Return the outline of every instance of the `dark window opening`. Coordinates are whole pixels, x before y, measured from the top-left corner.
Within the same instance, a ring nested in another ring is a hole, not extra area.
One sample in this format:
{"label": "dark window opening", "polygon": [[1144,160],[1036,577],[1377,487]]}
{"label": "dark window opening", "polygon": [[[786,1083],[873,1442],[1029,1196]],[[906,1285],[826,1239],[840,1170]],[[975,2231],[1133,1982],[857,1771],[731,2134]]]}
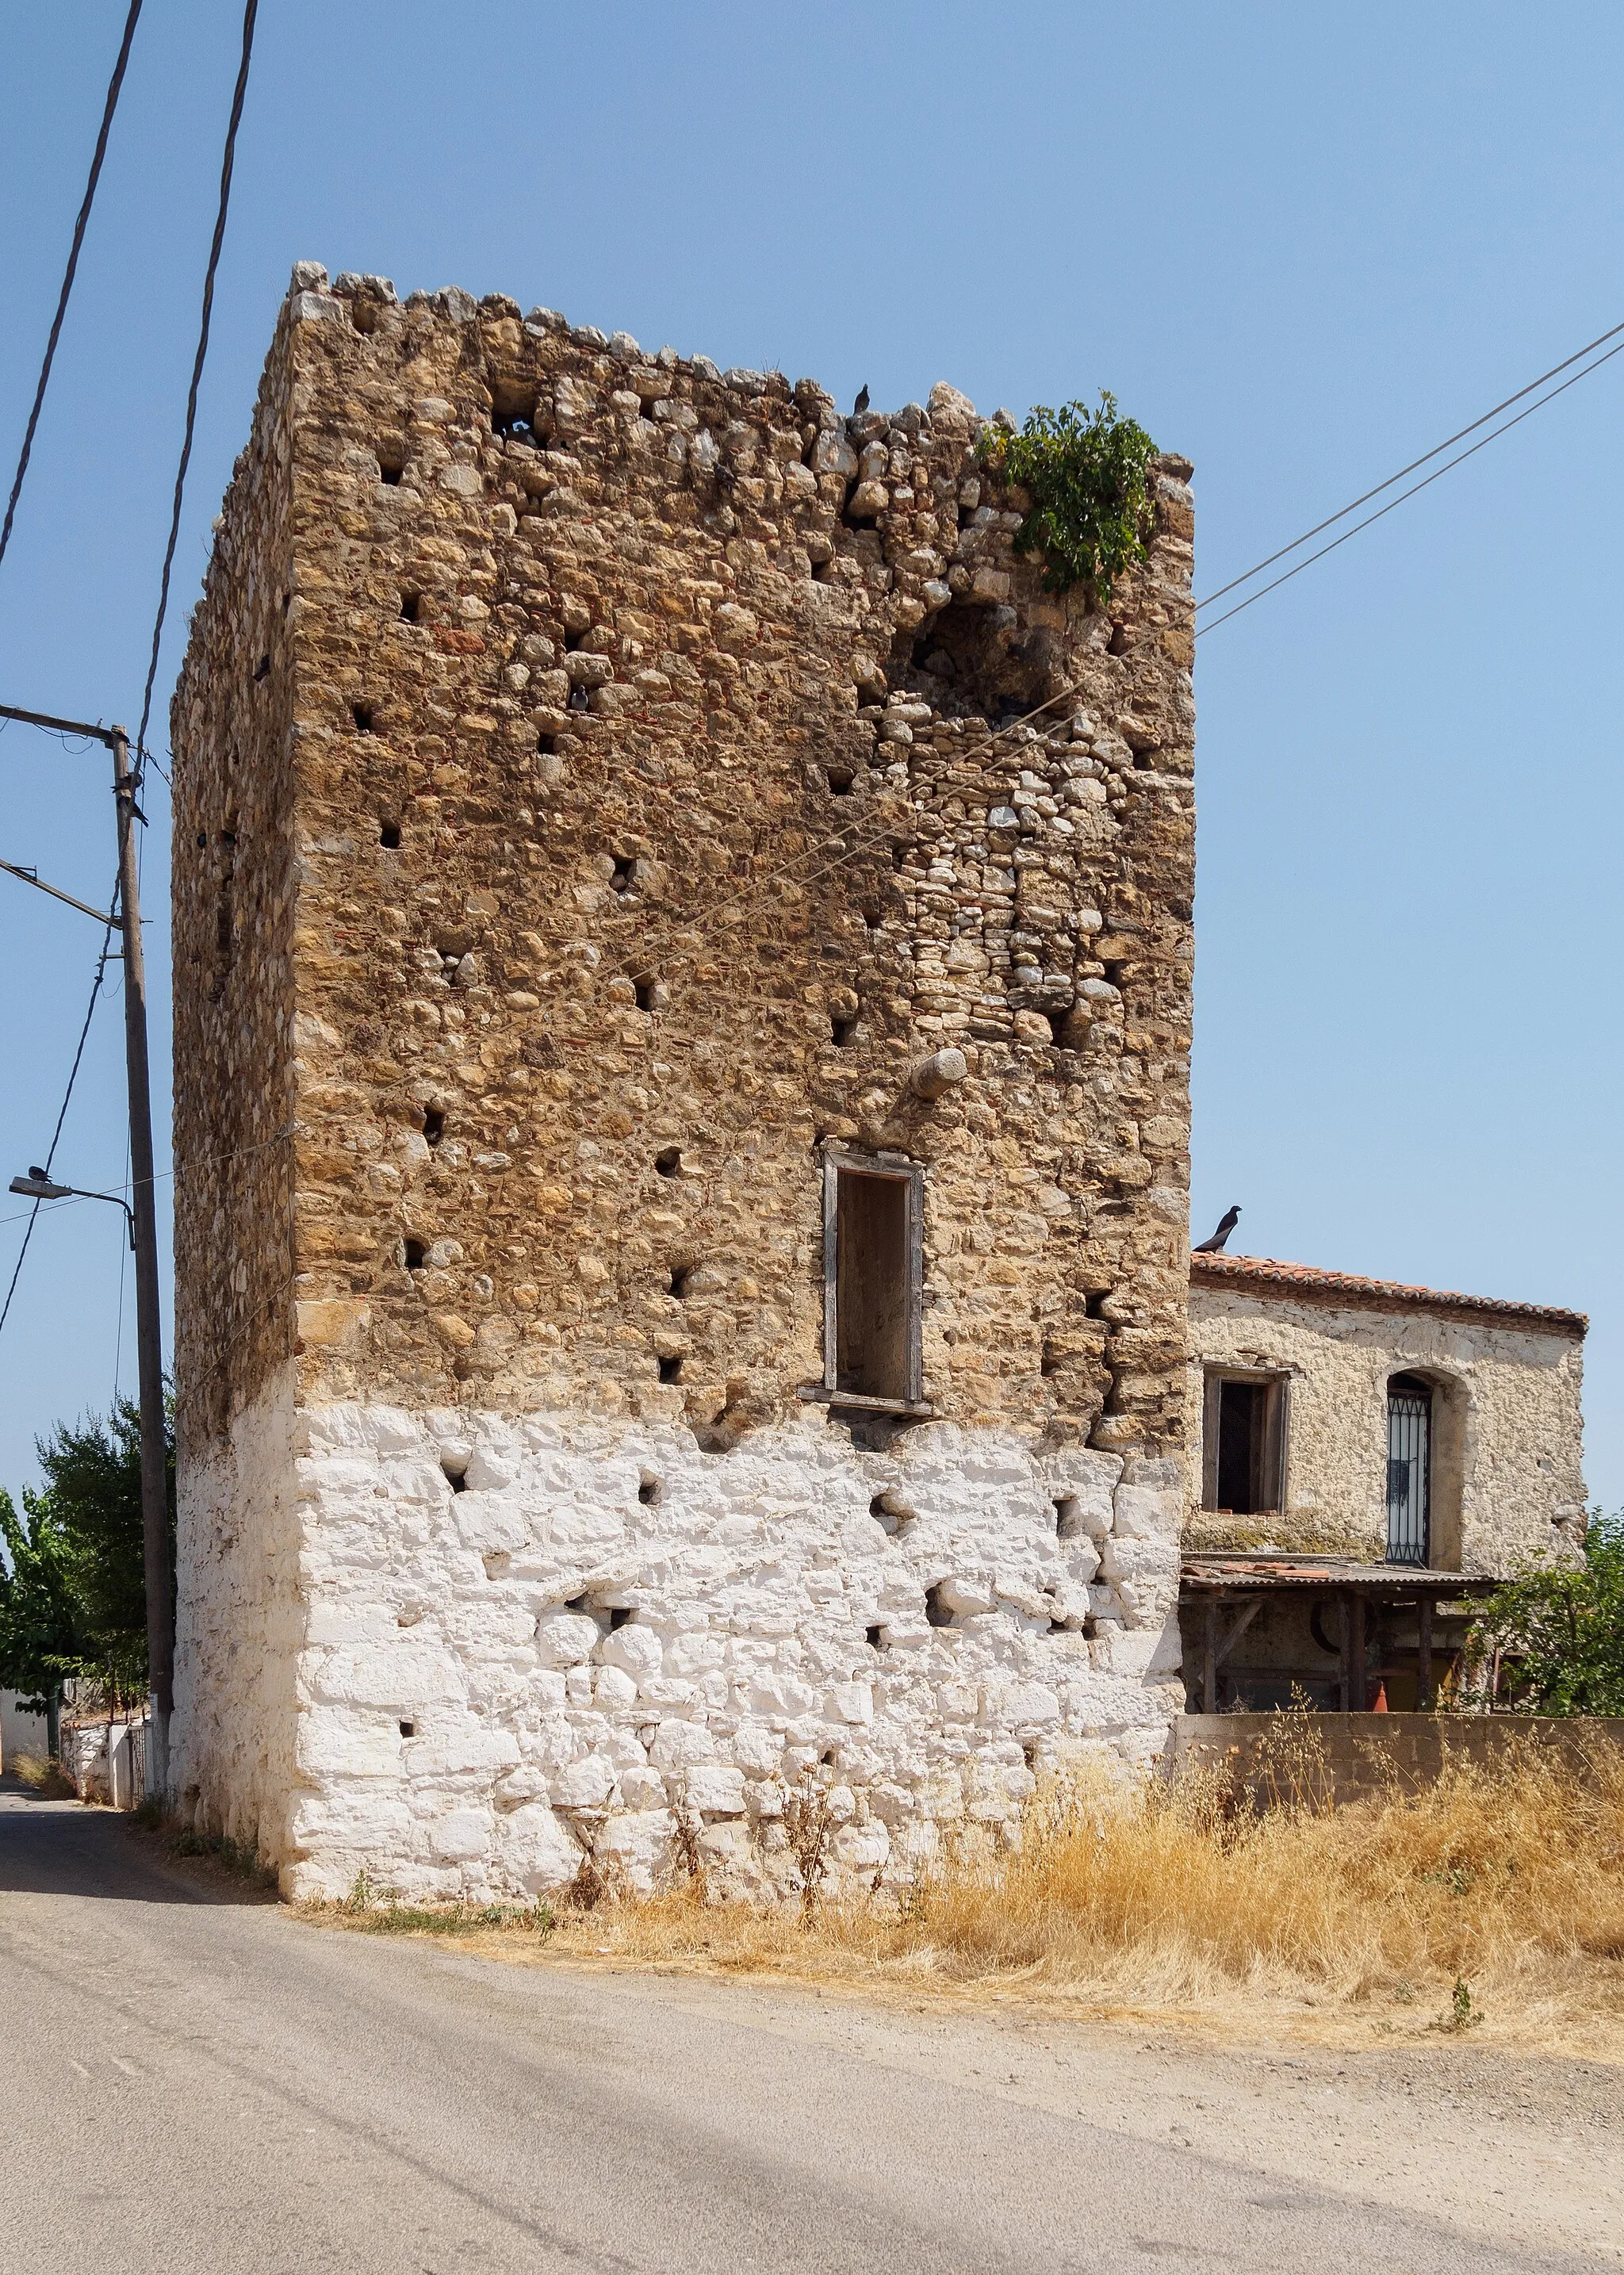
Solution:
{"label": "dark window opening", "polygon": [[919,1228],[919,1172],[876,1170],[830,1162],[826,1172],[826,1387],[833,1393],[901,1402],[917,1402],[920,1395],[920,1331],[922,1262]]}
{"label": "dark window opening", "polygon": [[1057,1047],[1065,1047],[1067,1016],[1064,1012],[1058,1013],[1044,1012],[1039,1015],[1044,1017],[1048,1027],[1053,1043]]}
{"label": "dark window opening", "polygon": [[1076,1496],[1064,1495],[1055,1499],[1053,1504],[1054,1512],[1057,1538],[1064,1539],[1074,1538],[1080,1526],[1080,1507]]}
{"label": "dark window opening", "polygon": [[380,845],[386,850],[398,850],[402,843],[402,834],[399,825],[390,822],[383,822],[380,828]]}
{"label": "dark window opening", "polygon": [[654,991],[656,983],[651,975],[644,975],[634,979],[633,982],[637,1008],[645,1012],[651,1012],[654,1008]]}
{"label": "dark window opening", "polygon": [[1089,1291],[1085,1299],[1085,1316],[1091,1319],[1104,1319],[1106,1316],[1103,1306],[1114,1291],[1109,1289]]}
{"label": "dark window opening", "polygon": [[412,1720],[404,1719],[398,1723],[399,1734],[404,1738],[412,1738],[415,1735],[415,1724]]}
{"label": "dark window opening", "polygon": [[1432,1388],[1424,1379],[1406,1373],[1390,1377],[1387,1387],[1387,1562],[1426,1567],[1430,1555],[1430,1452]]}
{"label": "dark window opening", "polygon": [[533,439],[533,425],[539,404],[539,390],[533,386],[499,379],[493,382],[491,420],[493,432],[525,440]]}
{"label": "dark window opening", "polygon": [[467,1490],[466,1466],[442,1461],[441,1466],[453,1493],[459,1493]]}
{"label": "dark window opening", "polygon": [[554,755],[555,752],[555,737],[551,734],[539,734],[537,741],[537,754],[543,757]]}
{"label": "dark window opening", "polygon": [[684,1362],[681,1355],[661,1357],[659,1362],[659,1379],[663,1384],[670,1384],[681,1380]]}
{"label": "dark window opening", "polygon": [[1126,984],[1125,980],[1126,964],[1121,961],[1107,961],[1104,964],[1104,976],[1107,983],[1121,991]]}
{"label": "dark window opening", "polygon": [[437,1146],[443,1138],[446,1118],[444,1109],[434,1107],[426,1107],[423,1113],[423,1134],[427,1144],[432,1147]]}
{"label": "dark window opening", "polygon": [[658,1505],[662,1497],[662,1481],[652,1473],[640,1472],[638,1496],[639,1502],[646,1506]]}
{"label": "dark window opening", "polygon": [[669,1293],[675,1297],[684,1300],[689,1293],[693,1266],[673,1266],[669,1279]]}
{"label": "dark window opening", "polygon": [[1282,1508],[1286,1394],[1282,1378],[1236,1379],[1212,1376],[1207,1380],[1204,1424],[1204,1508],[1235,1515],[1275,1513]]}
{"label": "dark window opening", "polygon": [[385,443],[378,448],[381,480],[394,487],[400,483],[405,462],[405,452],[400,445]]}
{"label": "dark window opening", "polygon": [[421,595],[413,592],[406,592],[401,595],[399,614],[402,620],[407,623],[416,624],[420,621]]}
{"label": "dark window opening", "polygon": [[610,881],[612,889],[619,895],[629,891],[635,879],[636,865],[635,858],[627,857],[615,857],[613,873]]}
{"label": "dark window opening", "polygon": [[256,684],[260,683],[268,676],[271,669],[271,659],[268,653],[261,658],[253,676]]}
{"label": "dark window opening", "polygon": [[1060,1361],[1055,1345],[1046,1338],[1042,1344],[1040,1362],[1040,1375],[1045,1378],[1050,1378],[1057,1372]]}
{"label": "dark window opening", "polygon": [[869,1647],[875,1650],[883,1649],[883,1630],[881,1625],[875,1624],[865,1627],[865,1639]]}
{"label": "dark window opening", "polygon": [[358,732],[371,733],[375,731],[375,714],[373,707],[364,704],[351,705],[351,714],[354,725]]}
{"label": "dark window opening", "polygon": [[408,1272],[425,1268],[427,1256],[427,1245],[420,1240],[407,1238],[404,1242],[404,1266]]}
{"label": "dark window opening", "polygon": [[847,1047],[856,1037],[858,1023],[857,1017],[854,1016],[849,1017],[831,1017],[831,1034],[834,1044],[838,1047]]}
{"label": "dark window opening", "polygon": [[616,1630],[631,1621],[633,1616],[632,1606],[609,1606],[608,1616],[608,1624],[611,1631]]}
{"label": "dark window opening", "polygon": [[884,911],[878,903],[869,903],[863,905],[861,912],[865,924],[869,930],[873,931],[881,928],[884,923]]}
{"label": "dark window opening", "polygon": [[680,1149],[673,1146],[663,1150],[655,1158],[654,1168],[662,1177],[674,1178],[681,1173],[682,1159]]}
{"label": "dark window opening", "polygon": [[587,627],[578,630],[565,631],[563,643],[565,651],[569,653],[578,652],[585,637]]}
{"label": "dark window opening", "polygon": [[835,796],[848,795],[852,791],[856,780],[854,768],[843,766],[834,766],[826,770],[827,784],[832,794]]}

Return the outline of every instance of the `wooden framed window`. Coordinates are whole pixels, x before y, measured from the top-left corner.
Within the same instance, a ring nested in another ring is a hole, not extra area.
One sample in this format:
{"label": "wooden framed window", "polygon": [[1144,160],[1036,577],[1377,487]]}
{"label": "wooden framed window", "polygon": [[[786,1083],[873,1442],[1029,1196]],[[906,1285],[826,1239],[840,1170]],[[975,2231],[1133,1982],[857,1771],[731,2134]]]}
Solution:
{"label": "wooden framed window", "polygon": [[1282,1375],[1208,1368],[1205,1378],[1203,1423],[1203,1508],[1208,1511],[1238,1515],[1280,1512],[1284,1508],[1288,1434],[1288,1378]]}
{"label": "wooden framed window", "polygon": [[831,1401],[908,1410],[922,1403],[923,1168],[898,1155],[866,1156],[827,1147],[824,1170],[825,1384]]}

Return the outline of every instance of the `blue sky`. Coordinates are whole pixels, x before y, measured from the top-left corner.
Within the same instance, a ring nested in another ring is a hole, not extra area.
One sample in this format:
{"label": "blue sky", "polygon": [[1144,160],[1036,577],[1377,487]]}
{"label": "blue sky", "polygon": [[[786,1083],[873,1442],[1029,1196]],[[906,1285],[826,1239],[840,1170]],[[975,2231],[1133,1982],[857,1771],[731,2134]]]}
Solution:
{"label": "blue sky", "polygon": [[[1618,128],[1624,12],[1596,6],[1023,5],[555,7],[264,0],[160,687],[166,696],[289,267],[296,257],[561,306],[574,319],[900,404],[949,377],[987,411],[1114,390],[1123,408],[1197,463],[1198,592],[1211,590],[1624,315]],[[1199,646],[1196,1229],[1239,1200],[1246,1251],[1589,1310],[1588,1471],[1594,1498],[1624,1502],[1624,1245],[1614,1175],[1620,1122],[1620,783],[1613,686],[1620,586],[1613,487],[1624,357]],[[230,0],[147,0],[0,595],[0,700],[132,722],[138,711],[239,26]],[[78,0],[72,9],[0,11],[0,463],[10,480],[125,3]],[[0,1482],[27,1480],[35,1432],[134,1381],[118,1213],[86,1204],[42,1218],[0,1347]],[[98,936],[87,920],[0,876],[0,1171],[43,1158],[83,1011]],[[103,905],[114,867],[104,758],[13,729],[0,736],[0,853]],[[122,1041],[117,993],[99,1010],[57,1167],[78,1183],[124,1179]],[[166,804],[155,783],[146,863],[157,1068],[167,1067]],[[22,1226],[0,1222],[0,1293]]]}

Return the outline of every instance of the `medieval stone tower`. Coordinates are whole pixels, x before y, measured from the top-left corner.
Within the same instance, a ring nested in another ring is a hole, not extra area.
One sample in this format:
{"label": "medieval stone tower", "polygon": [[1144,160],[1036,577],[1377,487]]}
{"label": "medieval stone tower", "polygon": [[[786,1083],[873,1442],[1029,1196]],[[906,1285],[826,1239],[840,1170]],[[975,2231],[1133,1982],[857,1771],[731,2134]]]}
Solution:
{"label": "medieval stone tower", "polygon": [[1193,842],[1190,466],[1159,459],[1152,556],[1093,614],[1011,548],[1020,506],[978,470],[973,408],[948,386],[895,414],[843,417],[817,385],[642,349],[501,298],[413,294],[304,265],[295,273],[223,517],[174,710],[179,1599],[175,1787],[196,1819],[258,1843],[291,1892],[343,1892],[359,1871],[413,1894],[536,1892],[571,1878],[585,1850],[641,1879],[669,1855],[676,1810],[714,1863],[758,1884],[784,1876],[783,1795],[808,1774],[829,1788],[841,1867],[903,1872],[953,1818],[1007,1819],[1054,1749],[1092,1742],[1149,1755],[1179,1701],[1175,1597],[1182,1478]]}

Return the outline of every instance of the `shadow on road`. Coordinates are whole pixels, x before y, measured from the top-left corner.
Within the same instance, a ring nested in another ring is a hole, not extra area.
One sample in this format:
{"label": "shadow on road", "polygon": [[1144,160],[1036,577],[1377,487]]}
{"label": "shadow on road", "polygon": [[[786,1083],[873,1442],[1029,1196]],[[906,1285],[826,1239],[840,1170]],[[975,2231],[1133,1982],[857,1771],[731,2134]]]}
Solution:
{"label": "shadow on road", "polygon": [[179,1860],[166,1854],[159,1837],[147,1832],[125,1813],[70,1801],[42,1799],[11,1777],[0,1777],[0,1894],[58,1894],[93,1899],[183,1904],[261,1904],[276,1900],[273,1893],[244,1881],[204,1860]]}

